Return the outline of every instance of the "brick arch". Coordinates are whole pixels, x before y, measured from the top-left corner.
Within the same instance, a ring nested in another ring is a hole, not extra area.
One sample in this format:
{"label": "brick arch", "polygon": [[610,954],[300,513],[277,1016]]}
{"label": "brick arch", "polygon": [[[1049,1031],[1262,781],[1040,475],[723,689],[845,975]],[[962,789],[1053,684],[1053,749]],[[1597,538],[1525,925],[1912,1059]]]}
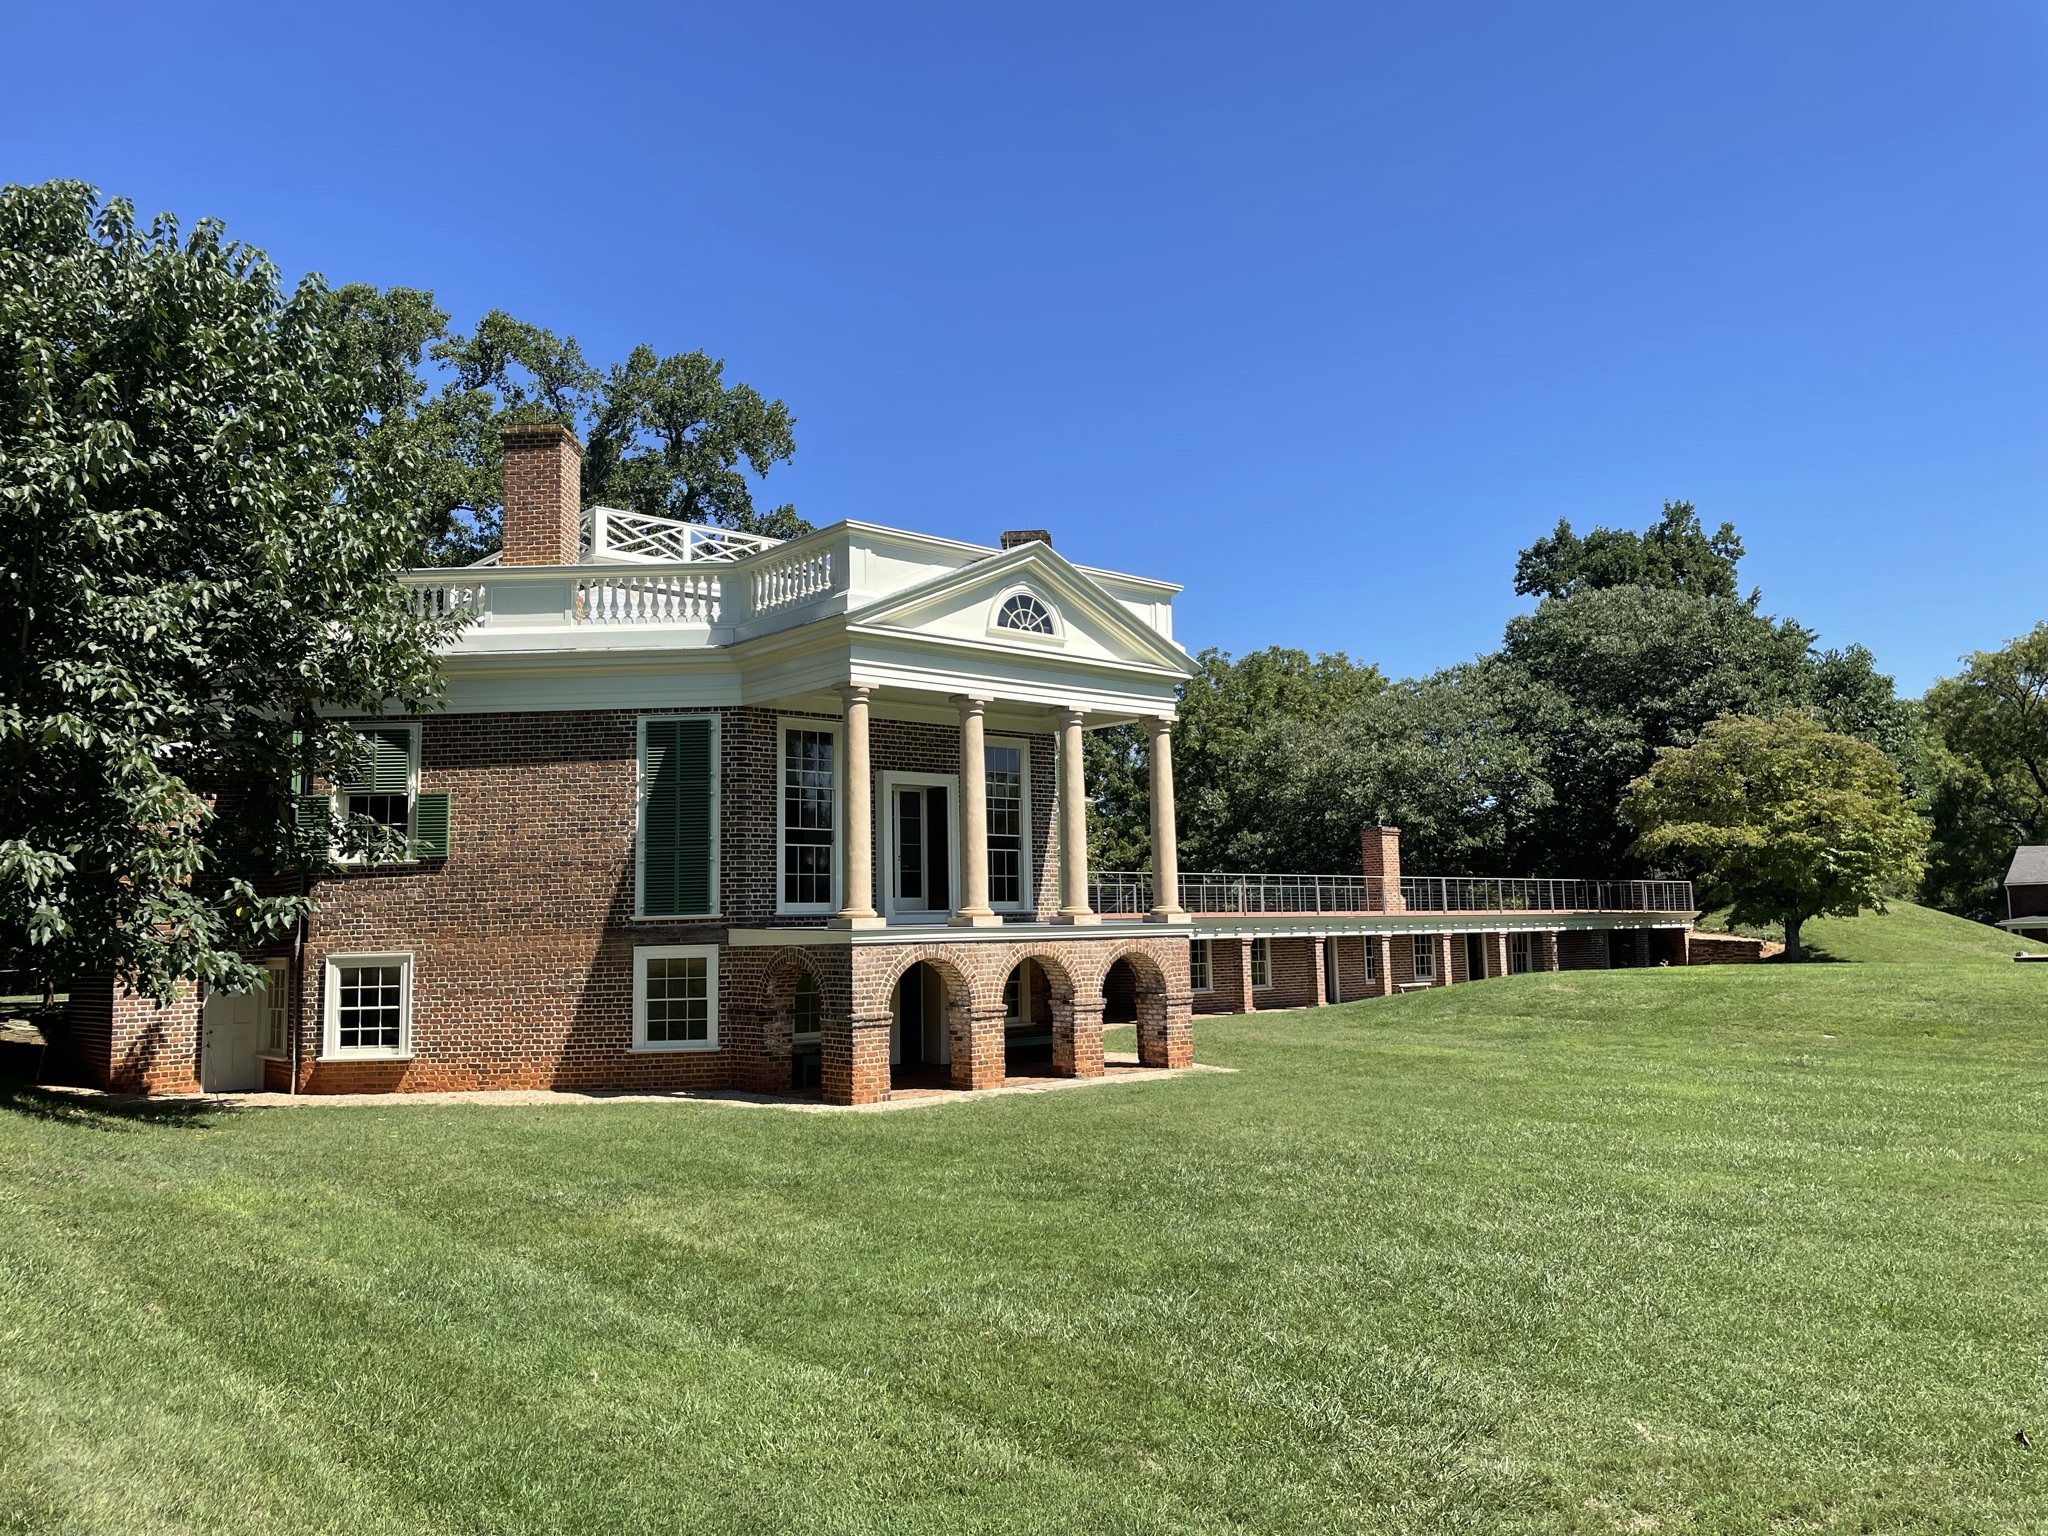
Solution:
{"label": "brick arch", "polygon": [[911,966],[921,962],[930,966],[940,975],[945,984],[949,1009],[956,1005],[972,1007],[978,1000],[971,975],[955,961],[938,951],[939,946],[920,946],[898,957],[881,982],[881,996],[885,999],[892,995],[896,986]]}
{"label": "brick arch", "polygon": [[1178,988],[1150,946],[1132,944],[1115,946],[1103,956],[1096,989],[1106,995],[1110,970],[1120,962],[1128,965],[1135,976],[1135,1021],[1140,1065],[1147,1067],[1183,1067],[1192,1063],[1190,1001],[1184,978]]}
{"label": "brick arch", "polygon": [[781,1093],[794,1091],[794,999],[799,979],[808,974],[819,989],[821,1010],[829,1009],[834,980],[821,970],[811,952],[792,946],[777,950],[751,991],[752,1014],[759,1041],[755,1087],[762,1092]]}
{"label": "brick arch", "polygon": [[1002,973],[1001,982],[1005,985],[1018,966],[1028,960],[1037,964],[1045,970],[1055,995],[1071,996],[1075,988],[1073,968],[1056,954],[1028,945],[1018,945],[1007,953],[1007,963]]}

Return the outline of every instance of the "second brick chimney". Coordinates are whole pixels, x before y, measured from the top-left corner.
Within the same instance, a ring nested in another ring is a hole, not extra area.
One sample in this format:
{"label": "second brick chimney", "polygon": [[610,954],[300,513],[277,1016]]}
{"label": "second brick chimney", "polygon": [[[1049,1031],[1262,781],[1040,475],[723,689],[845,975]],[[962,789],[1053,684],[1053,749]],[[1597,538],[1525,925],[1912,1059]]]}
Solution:
{"label": "second brick chimney", "polygon": [[1374,824],[1361,829],[1362,872],[1369,878],[1381,882],[1375,894],[1383,899],[1382,911],[1395,912],[1407,910],[1401,892],[1400,829]]}
{"label": "second brick chimney", "polygon": [[506,565],[577,565],[581,554],[581,472],[582,446],[573,431],[558,424],[510,426],[503,431],[503,507],[501,564]]}

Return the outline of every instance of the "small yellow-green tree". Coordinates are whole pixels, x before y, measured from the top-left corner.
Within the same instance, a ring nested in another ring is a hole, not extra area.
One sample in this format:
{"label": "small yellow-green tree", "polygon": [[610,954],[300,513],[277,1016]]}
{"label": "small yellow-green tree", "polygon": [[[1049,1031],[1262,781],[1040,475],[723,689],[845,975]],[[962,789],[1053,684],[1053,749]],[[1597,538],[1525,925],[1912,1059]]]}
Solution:
{"label": "small yellow-green tree", "polygon": [[1788,960],[1802,959],[1801,927],[1815,915],[1854,915],[1863,905],[1882,910],[1886,889],[1918,877],[1926,833],[1907,800],[1900,772],[1880,748],[1830,731],[1809,715],[1790,711],[1771,719],[1732,714],[1711,722],[1692,746],[1661,749],[1648,773],[1631,784],[1621,804],[1622,816],[1639,832],[1636,851],[1646,857],[1678,857],[1696,870],[1707,905],[1729,904],[1736,922],[1782,922]]}

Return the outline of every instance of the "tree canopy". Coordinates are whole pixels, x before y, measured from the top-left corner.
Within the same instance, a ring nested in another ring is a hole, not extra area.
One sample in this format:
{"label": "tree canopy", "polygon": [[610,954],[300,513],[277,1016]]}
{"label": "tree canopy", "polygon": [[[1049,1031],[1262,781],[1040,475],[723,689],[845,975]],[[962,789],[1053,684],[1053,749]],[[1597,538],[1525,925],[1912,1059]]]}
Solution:
{"label": "tree canopy", "polygon": [[418,553],[425,510],[415,443],[375,428],[409,399],[410,323],[356,323],[316,277],[287,294],[262,252],[230,240],[220,223],[137,225],[131,204],[72,181],[0,188],[0,782],[0,961],[49,985],[112,972],[163,998],[184,978],[238,989],[256,978],[239,955],[302,914],[304,899],[257,886],[257,877],[326,861],[328,833],[297,833],[287,806],[301,776],[356,766],[364,743],[333,711],[425,708],[435,697],[437,624],[416,616],[393,575]]}
{"label": "tree canopy", "polygon": [[2003,915],[1999,884],[2016,845],[2048,841],[2048,622],[1997,650],[1970,654],[1962,674],[1936,683],[1925,699],[1927,804],[1934,827],[1926,893],[1932,900],[1962,914],[1982,919]]}
{"label": "tree canopy", "polygon": [[1926,830],[1906,799],[1904,782],[1889,756],[1868,743],[1830,731],[1805,711],[1789,711],[1770,719],[1738,714],[1711,722],[1692,746],[1661,748],[1649,772],[1629,786],[1621,813],[1640,832],[1639,851],[1651,858],[1681,857],[1697,872],[1704,906],[1729,905],[1735,922],[1782,922],[1788,959],[1801,959],[1801,925],[1816,914],[1851,916],[1867,905],[1882,911],[1887,892],[1919,875]]}
{"label": "tree canopy", "polygon": [[1737,564],[1745,551],[1732,523],[1724,521],[1714,535],[1706,534],[1692,502],[1665,501],[1661,519],[1643,532],[1596,527],[1581,539],[1563,518],[1552,533],[1518,554],[1514,591],[1524,596],[1567,597],[1583,591],[1628,587],[1676,590],[1707,597],[1736,597]]}
{"label": "tree canopy", "polygon": [[550,421],[570,427],[584,439],[583,502],[781,537],[810,530],[789,503],[763,511],[753,501],[754,482],[794,456],[794,418],[782,400],[769,401],[745,383],[725,383],[722,362],[698,351],[663,356],[644,344],[607,370],[588,363],[578,342],[492,309],[469,334],[454,332],[429,291],[349,285],[330,294],[335,326],[350,350],[376,357],[388,377],[373,435],[405,444],[418,465],[429,498],[422,531],[433,560],[465,564],[497,548],[502,507],[502,431],[508,425]]}

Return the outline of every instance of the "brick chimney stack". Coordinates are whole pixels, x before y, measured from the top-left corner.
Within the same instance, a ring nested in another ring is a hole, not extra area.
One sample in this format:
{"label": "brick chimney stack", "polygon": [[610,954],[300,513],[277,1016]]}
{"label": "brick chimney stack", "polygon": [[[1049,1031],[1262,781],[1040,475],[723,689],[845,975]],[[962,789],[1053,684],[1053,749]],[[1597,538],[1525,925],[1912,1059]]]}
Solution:
{"label": "brick chimney stack", "polygon": [[1401,891],[1400,834],[1399,828],[1375,825],[1363,828],[1361,835],[1362,873],[1381,883],[1379,888],[1384,904],[1381,910],[1389,912],[1406,911]]}
{"label": "brick chimney stack", "polygon": [[580,563],[581,465],[583,448],[573,431],[558,424],[510,426],[502,434],[504,477],[501,564],[506,565],[568,565]]}

